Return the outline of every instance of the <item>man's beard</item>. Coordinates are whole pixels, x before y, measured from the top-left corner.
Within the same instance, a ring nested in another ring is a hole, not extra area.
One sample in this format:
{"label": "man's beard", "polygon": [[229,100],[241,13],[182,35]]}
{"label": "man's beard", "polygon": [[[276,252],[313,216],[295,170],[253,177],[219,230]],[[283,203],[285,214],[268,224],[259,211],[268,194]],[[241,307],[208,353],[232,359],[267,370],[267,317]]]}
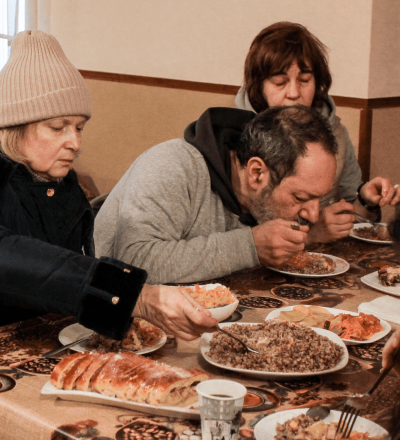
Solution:
{"label": "man's beard", "polygon": [[256,219],[259,224],[278,218],[278,215],[273,205],[272,197],[273,189],[269,184],[267,187],[263,189],[259,195],[252,203],[249,209],[252,216]]}
{"label": "man's beard", "polygon": [[[262,190],[260,194],[252,203],[249,210],[252,215],[257,221],[259,224],[279,218],[280,218],[275,208],[273,203],[272,196],[274,188],[269,185]],[[303,218],[299,215],[297,215],[290,221],[295,221],[302,225],[308,225],[309,221]]]}

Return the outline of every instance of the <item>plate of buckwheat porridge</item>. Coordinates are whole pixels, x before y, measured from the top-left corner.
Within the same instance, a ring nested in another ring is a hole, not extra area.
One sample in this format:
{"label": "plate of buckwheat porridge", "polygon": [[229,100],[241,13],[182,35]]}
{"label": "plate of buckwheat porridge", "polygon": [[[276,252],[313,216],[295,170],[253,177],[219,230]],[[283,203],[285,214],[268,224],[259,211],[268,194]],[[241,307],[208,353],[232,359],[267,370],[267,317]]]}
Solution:
{"label": "plate of buckwheat porridge", "polygon": [[219,325],[260,353],[244,353],[242,345],[222,332],[204,333],[201,339],[201,353],[205,360],[211,364],[220,368],[259,378],[276,378],[285,380],[331,373],[346,367],[349,358],[346,346],[339,336],[334,333],[324,329],[307,327],[276,320],[266,320],[263,324],[245,323],[223,323]]}

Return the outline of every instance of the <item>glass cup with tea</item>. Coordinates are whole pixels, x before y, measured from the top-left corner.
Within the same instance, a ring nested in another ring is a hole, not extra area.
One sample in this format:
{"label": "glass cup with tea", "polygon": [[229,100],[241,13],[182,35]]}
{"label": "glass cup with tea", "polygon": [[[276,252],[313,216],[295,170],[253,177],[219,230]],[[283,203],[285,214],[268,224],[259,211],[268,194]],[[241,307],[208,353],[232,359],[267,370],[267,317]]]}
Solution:
{"label": "glass cup with tea", "polygon": [[220,380],[216,379],[202,382],[198,384],[196,388],[199,396],[202,431],[202,440],[237,440],[244,398],[247,392],[246,388],[238,382],[227,380]]}

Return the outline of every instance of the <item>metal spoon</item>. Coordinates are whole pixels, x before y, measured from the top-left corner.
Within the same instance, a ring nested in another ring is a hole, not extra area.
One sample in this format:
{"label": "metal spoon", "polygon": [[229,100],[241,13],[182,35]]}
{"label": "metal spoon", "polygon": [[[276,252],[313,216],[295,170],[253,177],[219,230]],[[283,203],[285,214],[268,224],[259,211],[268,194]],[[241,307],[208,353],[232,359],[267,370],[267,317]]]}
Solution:
{"label": "metal spoon", "polygon": [[318,420],[322,420],[327,417],[330,413],[330,409],[327,407],[319,404],[310,408],[306,413],[306,415],[312,418],[317,421]]}
{"label": "metal spoon", "polygon": [[217,327],[219,331],[234,339],[240,343],[243,347],[245,351],[246,352],[250,352],[258,354],[259,352],[249,347],[241,340],[234,336],[230,333],[223,329],[218,325]]}

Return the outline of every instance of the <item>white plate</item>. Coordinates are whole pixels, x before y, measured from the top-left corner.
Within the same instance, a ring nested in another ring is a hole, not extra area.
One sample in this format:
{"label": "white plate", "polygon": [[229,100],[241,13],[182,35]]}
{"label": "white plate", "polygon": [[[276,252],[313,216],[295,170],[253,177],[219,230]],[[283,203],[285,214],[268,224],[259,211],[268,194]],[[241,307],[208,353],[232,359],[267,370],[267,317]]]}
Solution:
{"label": "white plate", "polygon": [[[289,372],[271,372],[256,370],[249,370],[227,366],[217,363],[211,359],[211,357],[206,354],[210,349],[210,340],[212,339],[213,333],[204,333],[201,338],[200,350],[202,355],[206,361],[215,366],[228,370],[254,377],[264,379],[269,378],[273,378],[285,380],[292,379],[297,379],[303,377],[307,377],[331,373],[339,370],[343,368],[347,365],[349,357],[346,346],[339,336],[327,330],[315,328],[314,331],[320,335],[325,336],[343,348],[344,352],[342,360],[332,369],[314,372],[303,372],[299,373]],[[233,325],[232,323],[221,323],[220,326],[224,328]],[[255,325],[255,323],[241,323],[235,323],[241,325]]]}
{"label": "white plate", "polygon": [[73,390],[64,390],[54,387],[49,380],[43,387],[40,394],[49,396],[56,397],[66,400],[100,404],[120,407],[157,415],[177,417],[193,419],[200,419],[200,411],[197,402],[186,407],[156,406],[148,404],[126,401],[113,397],[106,396],[98,393]]}
{"label": "white plate", "polygon": [[283,274],[286,274],[298,277],[314,278],[318,278],[331,276],[335,276],[346,272],[350,267],[348,262],[338,257],[327,254],[316,253],[314,252],[309,252],[309,254],[322,255],[330,258],[334,261],[336,265],[335,269],[331,272],[326,274],[305,274],[294,272],[285,271],[272,267],[267,267],[270,269]]}
{"label": "white plate", "polygon": [[[367,344],[372,343],[382,338],[388,334],[391,330],[391,325],[387,322],[383,320],[379,320],[383,328],[381,332],[376,333],[371,339],[367,340],[361,340],[363,341],[345,339],[341,338],[341,339],[346,345],[350,345]],[[292,311],[296,306],[292,306],[294,305],[273,310],[269,313],[266,320],[272,319],[279,318],[281,311]],[[341,313],[349,314],[353,316],[358,316],[359,313],[338,309],[331,308],[322,306],[319,306],[324,309],[330,313],[334,314],[335,316]]]}
{"label": "white plate", "polygon": [[[274,436],[276,435],[276,423],[283,423],[288,420],[298,416],[301,414],[305,414],[309,408],[302,408],[300,409],[293,409],[274,413],[264,418],[257,423],[254,429],[254,435],[256,440],[274,440]],[[376,435],[383,434],[388,435],[387,431],[379,425],[362,417],[357,417],[353,430],[360,432],[368,432],[372,435]],[[323,421],[327,423],[332,422],[338,422],[340,417],[341,412],[339,411],[331,410],[330,414]]]}
{"label": "white plate", "polygon": [[[380,240],[374,240],[360,237],[356,235],[355,235],[353,231],[364,227],[371,227],[371,225],[367,223],[356,223],[358,224],[354,224],[353,228],[350,232],[350,236],[356,239],[366,242],[374,244],[390,244],[394,243],[392,241]],[[380,223],[380,225],[388,226],[387,225],[386,223]]]}
{"label": "white plate", "polygon": [[[59,334],[59,340],[64,346],[74,341],[84,337],[91,336],[93,331],[77,323],[78,324],[73,324],[63,329]],[[153,346],[134,351],[137,354],[144,354],[153,352],[159,349],[167,342],[167,337],[164,333],[164,336],[156,343]],[[70,348],[72,351],[82,352],[86,350],[86,346],[88,341],[84,341]]]}
{"label": "white plate", "polygon": [[361,281],[368,286],[378,290],[382,292],[392,294],[390,295],[400,296],[400,284],[396,284],[395,286],[383,286],[378,277],[378,271],[376,271],[362,277]]}

